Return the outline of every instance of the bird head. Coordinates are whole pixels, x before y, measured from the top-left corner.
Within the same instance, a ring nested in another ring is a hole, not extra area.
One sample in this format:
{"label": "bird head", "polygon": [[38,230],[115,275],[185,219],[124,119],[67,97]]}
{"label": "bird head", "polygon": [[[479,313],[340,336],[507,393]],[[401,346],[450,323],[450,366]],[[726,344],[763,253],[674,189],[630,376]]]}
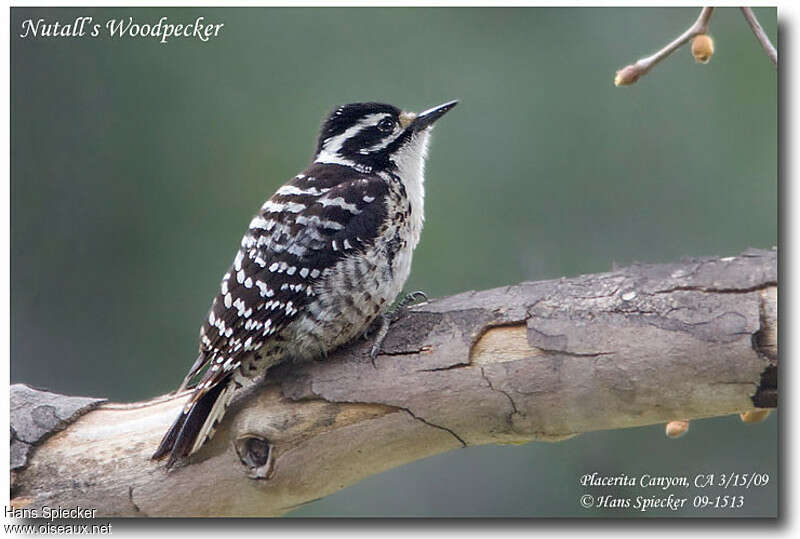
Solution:
{"label": "bird head", "polygon": [[398,167],[400,162],[410,159],[424,159],[428,139],[434,123],[459,102],[451,101],[419,113],[407,112],[389,104],[375,103],[355,103],[339,106],[324,121],[318,140],[314,162],[341,164],[367,171],[380,170],[390,170]]}

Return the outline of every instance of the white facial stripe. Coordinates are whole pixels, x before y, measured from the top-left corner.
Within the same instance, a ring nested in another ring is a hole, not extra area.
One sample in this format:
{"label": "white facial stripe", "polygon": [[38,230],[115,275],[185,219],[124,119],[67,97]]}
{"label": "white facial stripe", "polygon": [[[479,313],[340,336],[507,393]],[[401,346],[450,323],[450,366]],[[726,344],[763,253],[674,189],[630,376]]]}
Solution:
{"label": "white facial stripe", "polygon": [[323,143],[323,150],[335,154],[339,152],[346,141],[357,134],[364,129],[375,125],[381,119],[390,115],[386,113],[374,113],[366,116],[340,134],[326,139]]}
{"label": "white facial stripe", "polygon": [[363,154],[367,154],[375,152],[381,150],[385,148],[396,140],[404,132],[398,128],[395,133],[390,137],[370,147],[360,150],[359,153]]}
{"label": "white facial stripe", "polygon": [[338,164],[353,167],[358,169],[362,168],[352,161],[342,157],[339,153],[346,141],[365,129],[376,125],[379,120],[392,116],[388,113],[373,113],[362,118],[357,123],[338,135],[328,138],[323,142],[321,151],[315,161],[318,163],[327,163]]}

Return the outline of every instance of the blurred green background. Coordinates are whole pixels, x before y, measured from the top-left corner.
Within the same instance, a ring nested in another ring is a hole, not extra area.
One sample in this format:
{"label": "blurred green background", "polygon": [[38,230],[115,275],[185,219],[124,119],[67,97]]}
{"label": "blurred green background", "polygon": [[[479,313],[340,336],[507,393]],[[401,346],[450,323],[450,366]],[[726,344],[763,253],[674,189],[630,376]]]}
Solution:
{"label": "blurred green background", "polygon": [[[389,8],[139,9],[16,9],[12,10],[11,71],[11,379],[66,393],[102,396],[121,401],[143,399],[174,390],[195,357],[198,329],[251,217],[266,197],[309,162],[320,120],[335,104],[377,99],[417,111],[456,97],[462,104],[437,127],[428,162],[426,224],[407,289],[423,289],[432,297],[518,282],[605,271],[615,263],[673,261],[687,256],[735,255],[749,246],[767,248],[777,244],[777,75],[736,8],[717,9],[710,24],[717,51],[708,65],[695,65],[686,46],[630,88],[613,87],[615,70],[661,47],[693,23],[698,9]],[[583,510],[577,502],[582,493],[652,494],[638,489],[584,489],[577,481],[592,470],[610,474],[770,473],[770,486],[745,492],[745,508],[734,511],[655,511],[639,515],[767,516],[777,513],[777,421],[774,413],[766,423],[745,427],[734,417],[694,422],[688,436],[666,440],[662,426],[586,434],[562,443],[464,449],[416,462],[369,479],[293,512],[294,516],[621,516],[634,512]],[[99,22],[127,16],[152,24],[166,14],[172,22],[193,22],[197,16],[225,24],[220,37],[211,41],[89,38],[19,39],[21,22],[29,17],[66,22],[87,14]],[[754,10],[775,43],[776,10]],[[732,494],[714,490],[689,494]]]}

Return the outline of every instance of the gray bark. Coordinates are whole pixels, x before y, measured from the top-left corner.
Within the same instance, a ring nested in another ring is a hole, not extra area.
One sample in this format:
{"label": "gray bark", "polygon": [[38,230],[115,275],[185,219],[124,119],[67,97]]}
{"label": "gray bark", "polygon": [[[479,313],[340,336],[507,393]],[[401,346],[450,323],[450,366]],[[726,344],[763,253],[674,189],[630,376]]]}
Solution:
{"label": "gray bark", "polygon": [[[522,284],[438,299],[411,309],[392,326],[384,345],[386,352],[370,362],[368,342],[360,341],[322,361],[277,366],[265,382],[235,401],[213,440],[183,466],[170,472],[148,458],[185,401],[186,394],[162,397],[148,402],[126,405],[39,394],[15,385],[11,395],[27,395],[12,405],[12,443],[24,441],[29,448],[12,454],[12,502],[15,507],[33,509],[49,506],[97,508],[97,516],[276,516],[394,466],[469,445],[561,440],[585,432],[723,415],[777,406],[777,251],[750,250],[737,257],[699,259],[659,265],[636,265],[607,273]],[[37,422],[44,405],[53,409],[51,421]]]}

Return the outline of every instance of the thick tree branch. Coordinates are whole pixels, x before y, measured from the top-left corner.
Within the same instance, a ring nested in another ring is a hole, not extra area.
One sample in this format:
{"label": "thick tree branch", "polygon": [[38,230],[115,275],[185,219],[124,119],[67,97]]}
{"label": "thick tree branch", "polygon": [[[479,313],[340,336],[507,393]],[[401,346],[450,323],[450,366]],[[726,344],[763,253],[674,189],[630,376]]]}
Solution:
{"label": "thick tree branch", "polygon": [[[61,430],[46,436],[26,434],[62,397],[34,392],[24,386],[12,386],[12,423],[18,440],[33,438],[34,449],[12,464],[13,506],[31,509],[49,506],[97,508],[97,516],[278,515],[379,472],[437,453],[471,445],[561,440],[585,432],[661,423],[678,418],[695,419],[777,406],[777,252],[750,250],[737,257],[694,260],[662,265],[636,265],[608,273],[518,285],[443,298],[415,307],[393,325],[385,343],[387,353],[370,362],[368,342],[361,341],[323,361],[275,367],[267,381],[236,402],[212,441],[185,466],[169,472],[148,457],[183,404],[185,394],[132,405],[101,403]],[[63,428],[66,417],[41,424]],[[69,407],[54,415],[73,416],[76,409]]]}

